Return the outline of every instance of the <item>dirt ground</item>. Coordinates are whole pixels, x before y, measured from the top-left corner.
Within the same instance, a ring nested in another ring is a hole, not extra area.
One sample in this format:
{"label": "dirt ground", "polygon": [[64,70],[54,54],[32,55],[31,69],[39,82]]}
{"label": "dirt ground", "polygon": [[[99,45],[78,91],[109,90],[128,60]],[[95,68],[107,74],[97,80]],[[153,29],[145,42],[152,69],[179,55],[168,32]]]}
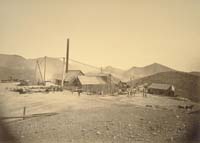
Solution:
{"label": "dirt ground", "polygon": [[[200,104],[185,100],[179,100],[175,98],[166,97],[162,97],[154,95],[147,95],[147,98],[143,97],[141,92],[132,97],[128,97],[125,95],[113,96],[105,95],[107,96],[89,95],[82,94],[78,97],[77,92],[73,94],[69,91],[49,93],[19,94],[15,92],[11,92],[5,89],[15,87],[14,84],[5,84],[0,83],[0,99],[1,117],[7,117],[22,116],[24,107],[26,107],[26,115],[29,115],[43,113],[56,113],[55,115],[49,116],[41,116],[29,118],[23,120],[19,118],[17,119],[3,119],[4,123],[19,143],[166,143],[170,142],[185,143],[200,143],[200,129],[199,114]],[[178,105],[184,106],[187,105],[194,105],[194,108],[189,110],[178,108]]]}

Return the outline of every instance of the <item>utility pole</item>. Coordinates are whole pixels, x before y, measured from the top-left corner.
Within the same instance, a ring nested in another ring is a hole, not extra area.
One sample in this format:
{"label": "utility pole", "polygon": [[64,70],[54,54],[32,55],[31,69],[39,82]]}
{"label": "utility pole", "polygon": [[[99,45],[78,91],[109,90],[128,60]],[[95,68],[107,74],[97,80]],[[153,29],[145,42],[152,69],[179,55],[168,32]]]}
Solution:
{"label": "utility pole", "polygon": [[40,67],[38,60],[37,59],[37,63],[39,71],[42,81],[43,81],[43,79]]}
{"label": "utility pole", "polygon": [[131,88],[133,88],[133,82],[134,76],[132,76],[130,81],[131,83]]}
{"label": "utility pole", "polygon": [[132,89],[132,77],[130,77],[130,83]]}
{"label": "utility pole", "polygon": [[66,52],[66,68],[65,72],[67,73],[68,72],[69,60],[69,39],[67,39],[67,45],[66,49],[67,47]]}
{"label": "utility pole", "polygon": [[44,58],[44,85],[46,85],[46,55]]}
{"label": "utility pole", "polygon": [[64,83],[65,73],[65,57],[63,57],[63,67],[62,76],[62,80],[61,87],[63,88],[64,87]]}
{"label": "utility pole", "polygon": [[111,74],[109,74],[110,84],[110,93],[112,96],[112,81]]}
{"label": "utility pole", "polygon": [[37,83],[37,63],[36,61],[35,68],[35,83]]}

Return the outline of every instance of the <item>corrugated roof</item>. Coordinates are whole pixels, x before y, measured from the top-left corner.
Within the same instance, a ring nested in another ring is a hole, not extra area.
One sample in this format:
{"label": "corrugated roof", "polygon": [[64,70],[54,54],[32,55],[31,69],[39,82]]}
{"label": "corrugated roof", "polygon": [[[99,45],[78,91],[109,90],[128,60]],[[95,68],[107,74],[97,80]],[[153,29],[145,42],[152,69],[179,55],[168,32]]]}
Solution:
{"label": "corrugated roof", "polygon": [[106,83],[102,78],[93,76],[78,76],[78,78],[81,84],[84,85],[105,85]]}
{"label": "corrugated roof", "polygon": [[172,86],[168,84],[167,84],[153,83],[147,88],[157,89],[166,90],[167,90]]}

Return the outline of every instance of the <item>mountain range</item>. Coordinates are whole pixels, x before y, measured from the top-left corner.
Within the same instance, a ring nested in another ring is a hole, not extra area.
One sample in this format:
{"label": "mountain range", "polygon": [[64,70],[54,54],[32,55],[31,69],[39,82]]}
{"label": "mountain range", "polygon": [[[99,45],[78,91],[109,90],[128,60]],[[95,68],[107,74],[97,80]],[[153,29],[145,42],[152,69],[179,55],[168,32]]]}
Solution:
{"label": "mountain range", "polygon": [[127,81],[131,79],[133,80],[136,79],[152,75],[157,73],[171,71],[176,71],[173,69],[168,67],[157,63],[153,63],[153,64],[142,67],[137,67],[133,66],[133,67],[127,70],[123,70],[109,66],[105,68],[105,71],[113,74],[115,76],[120,78],[118,79],[121,79],[125,81]]}
{"label": "mountain range", "polygon": [[[163,65],[156,63],[142,67],[135,67],[135,66],[131,68],[126,70],[122,70],[122,69],[109,66],[103,68],[99,68],[71,60],[69,63],[69,70],[80,70],[86,74],[92,73],[95,74],[102,72],[105,73],[110,73],[116,81],[125,81],[132,85],[138,85],[146,83],[165,83],[174,85],[176,88],[176,95],[190,99],[194,101],[200,101],[200,72],[197,71],[188,73],[184,72],[177,71],[173,69]],[[21,56],[17,55],[10,55],[0,54],[0,80],[10,79],[11,78],[18,79],[41,80],[44,75],[44,68],[45,58],[27,59]],[[58,74],[62,74],[64,70],[65,63],[63,63],[62,59],[47,57],[46,60],[46,80],[52,80],[53,75]]]}
{"label": "mountain range", "polygon": [[[45,62],[44,57],[40,58],[31,59],[27,59],[21,56],[17,55],[12,55],[0,54],[0,79],[6,79],[10,77],[11,76],[14,78],[27,79],[40,78],[41,76],[39,70],[40,67],[41,73],[43,76]],[[143,67],[133,67],[127,70],[123,70],[119,68],[111,67],[113,66],[108,66],[104,68],[99,68],[99,69],[80,62],[72,61],[70,59],[69,65],[69,69],[72,70],[81,70],[85,73],[98,73],[100,72],[109,73],[120,80],[124,81],[128,81],[131,78],[135,79],[151,75],[162,72],[170,71],[174,71],[174,69],[172,69],[166,66],[156,63]],[[63,72],[64,64],[62,60],[57,58],[47,57],[46,60],[46,79],[50,80],[53,76],[54,74],[58,74]],[[24,72],[24,77],[20,74]],[[39,67],[36,61],[38,61],[38,62],[40,66]]]}

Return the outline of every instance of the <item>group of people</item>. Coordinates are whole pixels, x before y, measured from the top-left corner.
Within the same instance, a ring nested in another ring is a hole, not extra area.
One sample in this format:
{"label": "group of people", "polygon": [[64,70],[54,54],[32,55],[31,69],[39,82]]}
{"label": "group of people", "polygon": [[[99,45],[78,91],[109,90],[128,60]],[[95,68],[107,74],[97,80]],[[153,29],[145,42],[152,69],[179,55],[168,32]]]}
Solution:
{"label": "group of people", "polygon": [[136,96],[135,95],[138,90],[141,91],[142,91],[143,97],[147,97],[147,88],[145,87],[141,90],[140,90],[136,88],[129,88],[127,89],[128,95],[128,97]]}
{"label": "group of people", "polygon": [[129,88],[127,89],[128,93],[128,97],[133,96],[135,96],[137,89],[135,88]]}

